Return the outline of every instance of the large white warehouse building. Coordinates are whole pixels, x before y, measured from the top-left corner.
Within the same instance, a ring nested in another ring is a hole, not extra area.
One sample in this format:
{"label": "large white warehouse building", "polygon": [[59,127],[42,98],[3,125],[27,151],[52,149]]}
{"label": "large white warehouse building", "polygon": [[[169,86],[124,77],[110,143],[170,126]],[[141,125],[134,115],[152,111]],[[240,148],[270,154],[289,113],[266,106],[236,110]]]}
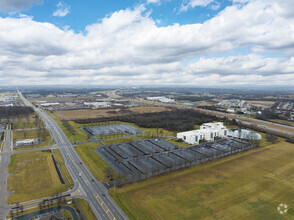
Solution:
{"label": "large white warehouse building", "polygon": [[183,132],[177,134],[177,138],[182,140],[190,144],[199,144],[199,141],[204,141],[202,140],[208,141],[212,141],[217,137],[222,138],[227,137],[227,130],[225,126],[224,126],[222,122],[218,122],[216,123],[208,123],[202,124],[198,130],[195,130]]}

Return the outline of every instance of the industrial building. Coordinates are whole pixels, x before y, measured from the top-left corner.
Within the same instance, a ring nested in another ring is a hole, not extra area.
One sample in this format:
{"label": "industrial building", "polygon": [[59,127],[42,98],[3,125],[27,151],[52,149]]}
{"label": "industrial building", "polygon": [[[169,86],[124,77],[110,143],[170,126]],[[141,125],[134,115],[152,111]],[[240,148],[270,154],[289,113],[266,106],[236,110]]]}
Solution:
{"label": "industrial building", "polygon": [[178,139],[182,139],[185,142],[191,144],[199,144],[199,142],[204,141],[215,141],[213,140],[217,137],[219,138],[223,138],[227,137],[227,130],[225,126],[224,126],[222,122],[218,122],[216,123],[205,123],[200,126],[200,129],[196,130],[189,131],[178,133],[177,136]]}

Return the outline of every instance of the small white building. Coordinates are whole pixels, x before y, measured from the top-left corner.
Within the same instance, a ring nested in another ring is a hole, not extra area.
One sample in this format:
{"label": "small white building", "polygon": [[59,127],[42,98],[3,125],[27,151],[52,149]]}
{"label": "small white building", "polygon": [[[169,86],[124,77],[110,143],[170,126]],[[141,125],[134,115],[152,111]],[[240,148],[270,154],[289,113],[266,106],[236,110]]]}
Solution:
{"label": "small white building", "polygon": [[201,128],[197,130],[195,130],[183,132],[177,134],[177,138],[182,140],[190,144],[199,144],[199,141],[213,141],[216,137],[223,138],[227,137],[227,130],[225,126],[224,126],[222,122],[219,122],[215,123],[205,123],[199,127]]}
{"label": "small white building", "polygon": [[15,146],[17,147],[22,146],[26,146],[31,145],[38,144],[39,140],[38,142],[38,139],[27,139],[23,140],[20,140],[15,142]]}

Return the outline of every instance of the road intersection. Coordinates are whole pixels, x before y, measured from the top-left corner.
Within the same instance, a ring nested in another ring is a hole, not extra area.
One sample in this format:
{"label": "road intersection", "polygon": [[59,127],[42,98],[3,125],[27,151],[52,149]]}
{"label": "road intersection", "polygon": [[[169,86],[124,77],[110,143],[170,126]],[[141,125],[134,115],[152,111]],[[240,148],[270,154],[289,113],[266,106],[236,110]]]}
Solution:
{"label": "road intersection", "polygon": [[79,156],[75,150],[72,144],[68,139],[62,130],[55,121],[44,112],[40,109],[34,106],[19,92],[20,97],[26,105],[34,108],[35,112],[39,114],[47,128],[51,131],[56,143],[56,148],[60,150],[62,155],[64,158],[66,166],[75,184],[75,188],[80,191],[82,195],[88,202],[94,213],[98,219],[127,219],[127,217],[114,202],[108,194],[106,186],[102,183],[96,180],[96,179],[90,171],[84,164]]}

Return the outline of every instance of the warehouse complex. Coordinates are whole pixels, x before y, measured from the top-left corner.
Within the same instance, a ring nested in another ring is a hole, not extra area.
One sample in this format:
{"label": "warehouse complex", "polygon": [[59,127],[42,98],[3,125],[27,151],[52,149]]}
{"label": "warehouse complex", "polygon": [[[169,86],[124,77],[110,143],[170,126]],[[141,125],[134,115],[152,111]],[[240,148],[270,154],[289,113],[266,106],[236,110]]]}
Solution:
{"label": "warehouse complex", "polygon": [[189,131],[178,133],[177,136],[178,139],[182,139],[183,141],[188,143],[191,144],[199,144],[199,142],[204,141],[213,141],[216,137],[221,138],[227,137],[227,130],[225,126],[224,126],[222,122],[219,122],[215,123],[205,123],[200,126],[200,129],[196,130]]}

